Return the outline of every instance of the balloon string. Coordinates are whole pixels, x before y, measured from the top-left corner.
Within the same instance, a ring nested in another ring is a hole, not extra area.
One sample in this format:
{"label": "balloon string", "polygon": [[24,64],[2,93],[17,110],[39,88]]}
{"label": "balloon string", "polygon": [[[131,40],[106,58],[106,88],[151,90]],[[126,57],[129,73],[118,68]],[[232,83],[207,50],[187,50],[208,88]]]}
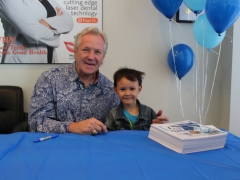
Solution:
{"label": "balloon string", "polygon": [[[205,77],[206,76],[205,73],[205,65],[204,60],[202,62],[202,84],[200,85],[202,85],[201,89],[202,87],[201,94],[201,109],[200,107],[201,111],[201,115],[203,118],[203,114],[204,100],[204,91]],[[203,59],[204,59],[205,55],[205,52],[203,48]]]}
{"label": "balloon string", "polygon": [[206,87],[208,76],[207,71],[208,73],[208,61],[209,57],[208,59],[208,54],[207,52],[207,57],[205,65],[204,64],[202,65],[206,67],[206,69],[205,73],[206,71],[203,83],[203,90],[202,105],[202,113],[201,113],[203,117],[204,113],[204,109],[205,101]]}
{"label": "balloon string", "polygon": [[[199,119],[201,125],[203,122],[204,106],[205,92],[204,87],[206,79],[205,78],[205,71],[207,74],[207,71],[205,69],[204,58],[205,60],[205,50],[206,49],[202,48],[202,56],[203,60],[201,61],[202,63],[202,71],[201,76],[203,77],[199,79],[199,82],[201,82],[199,85],[200,89],[201,87],[201,92],[199,92]],[[203,45],[205,45],[205,37],[204,33],[202,39]],[[206,31],[205,30],[205,26],[203,32],[205,33]],[[200,68],[200,63],[199,65],[199,70]],[[198,19],[197,20],[198,22]]]}
{"label": "balloon string", "polygon": [[[202,48],[203,59],[202,64],[202,80],[201,89],[202,87],[201,96],[201,114],[200,112],[201,116],[201,124],[203,124],[203,120],[204,108],[204,100],[205,94],[204,89],[205,79],[206,81],[205,76],[207,76],[207,70],[205,75],[205,65],[204,61],[205,57],[205,50],[206,49]],[[206,28],[204,25],[203,36],[203,45],[205,45],[205,40],[204,36],[205,38],[206,29],[204,28]]]}
{"label": "balloon string", "polygon": [[177,72],[176,65],[175,57],[173,48],[172,39],[172,32],[171,21],[169,21],[170,37],[171,49],[174,63],[175,77],[177,89],[177,91],[179,95],[180,112],[182,113],[183,119],[184,117],[183,108],[182,104],[181,95],[180,86],[181,80],[179,80]]}
{"label": "balloon string", "polygon": [[198,56],[197,43],[195,43],[197,58],[194,59],[196,59],[194,64],[195,72],[195,81],[192,82],[195,82],[195,88],[192,89],[195,89],[195,115],[196,121],[198,116],[197,115],[198,110],[197,112],[198,96],[197,97],[198,92],[198,78],[197,80],[198,76],[198,65],[199,61],[198,60]]}
{"label": "balloon string", "polygon": [[[204,65],[205,67],[204,60],[202,62],[202,76],[201,91],[201,107],[200,105],[201,112],[200,110],[201,118],[203,114],[203,110],[204,96],[204,83],[205,79],[204,74],[205,76],[205,70]],[[205,55],[204,51],[205,52],[204,50],[203,53],[203,59],[204,59]]]}
{"label": "balloon string", "polygon": [[218,53],[212,50],[210,51],[214,53],[217,55],[218,55]]}
{"label": "balloon string", "polygon": [[200,64],[200,60],[199,56],[198,45],[196,41],[195,42],[196,53],[195,72],[195,117],[197,122],[200,122],[201,125],[201,116],[199,106],[200,100],[199,93],[201,92],[198,92],[200,84],[199,82],[200,82],[198,74],[199,74]]}
{"label": "balloon string", "polygon": [[209,99],[207,108],[205,114],[204,119],[204,123],[205,125],[206,115],[209,109],[210,102],[212,97],[212,93],[213,89],[216,76],[216,74],[217,70],[220,57],[221,49],[221,42],[220,44],[219,51],[218,55],[219,54],[217,61],[216,68],[215,69],[213,81],[211,89],[210,98]]}
{"label": "balloon string", "polygon": [[176,64],[174,51],[172,41],[172,32],[171,21],[169,21],[170,35],[170,37],[171,49],[174,62],[175,77],[177,85],[177,90],[179,87],[178,76],[176,68]]}
{"label": "balloon string", "polygon": [[185,120],[184,111],[183,110],[182,97],[181,88],[182,90],[181,85],[181,80],[179,80],[179,92],[180,102],[180,106],[181,110],[180,108],[183,118],[183,120]]}
{"label": "balloon string", "polygon": [[180,26],[182,25],[176,22],[176,21],[172,19],[172,23],[173,22],[178,25]]}
{"label": "balloon string", "polygon": [[[196,65],[194,62],[193,71],[193,75],[192,79],[193,77],[192,83],[193,81],[192,85],[193,83],[193,89],[192,87],[193,91],[193,95],[195,99],[196,97],[195,90],[196,82],[195,84],[196,70]],[[195,121],[197,119],[196,116],[196,112],[195,115],[195,119],[194,117]],[[195,101],[196,103],[196,98]]]}
{"label": "balloon string", "polygon": [[231,44],[233,42],[233,38],[231,36],[227,35],[224,36],[227,37],[231,39]]}
{"label": "balloon string", "polygon": [[[195,121],[200,123],[201,125],[202,123],[202,114],[201,105],[202,101],[201,94],[202,96],[202,91],[198,91],[202,88],[202,84],[203,79],[200,78],[200,63],[204,61],[200,61],[200,57],[198,49],[198,44],[196,40],[195,42],[196,53],[195,72],[195,116],[196,120]],[[194,23],[197,23],[198,19],[199,18],[197,18]],[[202,53],[203,55],[204,58],[204,48]],[[204,40],[203,38],[203,42],[204,44]],[[204,69],[203,70],[204,72]]]}

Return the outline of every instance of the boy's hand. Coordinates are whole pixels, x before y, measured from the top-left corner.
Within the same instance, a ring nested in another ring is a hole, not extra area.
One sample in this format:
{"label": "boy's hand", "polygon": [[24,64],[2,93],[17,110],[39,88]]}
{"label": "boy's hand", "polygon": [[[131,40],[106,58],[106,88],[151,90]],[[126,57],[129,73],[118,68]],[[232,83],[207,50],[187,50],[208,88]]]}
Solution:
{"label": "boy's hand", "polygon": [[160,109],[157,114],[157,118],[152,120],[152,124],[162,124],[170,122],[169,121],[168,117],[166,116],[162,116],[162,110]]}

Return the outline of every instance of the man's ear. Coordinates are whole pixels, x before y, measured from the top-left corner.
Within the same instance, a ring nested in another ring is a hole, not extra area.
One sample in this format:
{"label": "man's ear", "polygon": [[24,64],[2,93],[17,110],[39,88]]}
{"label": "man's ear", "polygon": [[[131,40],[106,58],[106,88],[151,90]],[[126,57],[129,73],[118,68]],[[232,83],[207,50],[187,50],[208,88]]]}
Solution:
{"label": "man's ear", "polygon": [[105,53],[103,56],[103,61],[102,59],[101,66],[103,64],[105,56]]}
{"label": "man's ear", "polygon": [[139,86],[139,92],[137,93],[140,93],[142,89],[142,86]]}
{"label": "man's ear", "polygon": [[78,52],[74,51],[74,57],[76,60],[76,53]]}

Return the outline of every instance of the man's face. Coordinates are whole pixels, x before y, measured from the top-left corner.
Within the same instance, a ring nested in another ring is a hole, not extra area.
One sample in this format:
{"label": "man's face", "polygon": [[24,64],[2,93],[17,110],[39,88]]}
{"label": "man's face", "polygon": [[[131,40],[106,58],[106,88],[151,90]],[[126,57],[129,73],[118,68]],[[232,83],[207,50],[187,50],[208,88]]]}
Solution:
{"label": "man's face", "polygon": [[100,35],[96,35],[88,34],[82,37],[81,42],[77,50],[74,54],[76,62],[76,69],[79,75],[92,75],[96,72],[97,72],[104,59],[105,55],[104,46],[104,42],[101,36]]}

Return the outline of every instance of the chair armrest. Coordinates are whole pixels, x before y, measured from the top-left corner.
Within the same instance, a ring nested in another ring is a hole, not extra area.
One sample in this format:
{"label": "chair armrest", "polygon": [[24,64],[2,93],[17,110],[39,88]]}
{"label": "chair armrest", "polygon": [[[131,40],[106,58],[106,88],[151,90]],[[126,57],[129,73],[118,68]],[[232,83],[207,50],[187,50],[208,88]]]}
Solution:
{"label": "chair armrest", "polygon": [[24,112],[23,116],[25,117],[23,117],[24,121],[18,123],[14,128],[12,132],[14,133],[15,132],[29,131],[28,124],[28,113]]}
{"label": "chair armrest", "polygon": [[27,121],[23,121],[19,123],[18,123],[14,128],[12,132],[15,133],[13,132],[18,132],[27,131],[28,123]]}

